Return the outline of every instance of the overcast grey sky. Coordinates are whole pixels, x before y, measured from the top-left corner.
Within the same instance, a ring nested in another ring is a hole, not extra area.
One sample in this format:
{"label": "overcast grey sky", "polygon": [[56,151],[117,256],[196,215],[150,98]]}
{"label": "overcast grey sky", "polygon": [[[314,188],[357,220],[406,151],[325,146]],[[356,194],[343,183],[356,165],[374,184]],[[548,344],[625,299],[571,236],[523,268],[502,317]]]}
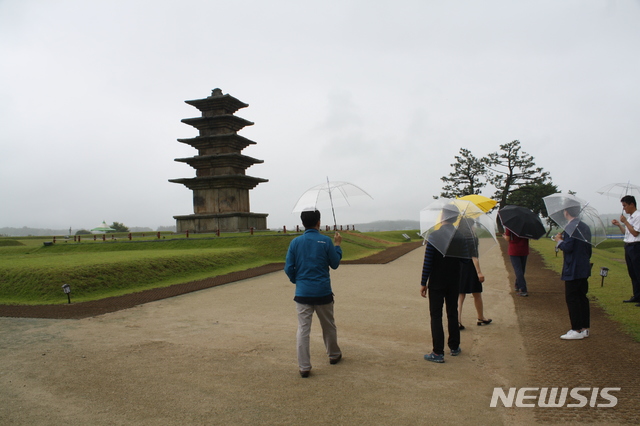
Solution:
{"label": "overcast grey sky", "polygon": [[[197,155],[196,150],[176,139],[195,137],[198,131],[180,121],[201,114],[183,101],[204,98],[216,87],[250,105],[235,114],[255,123],[238,134],[257,142],[242,153],[265,161],[246,170],[248,175],[270,179],[251,191],[251,211],[269,214],[268,227],[295,226],[300,220],[291,210],[304,190],[329,179],[355,183],[374,197],[335,211],[340,225],[390,219],[419,219],[419,213],[438,193],[461,147],[479,157],[498,150],[500,145],[516,139],[563,191],[573,190],[604,214],[619,211],[619,201],[596,194],[595,190],[612,181],[640,183],[640,119],[640,6],[637,1],[533,0],[434,1],[430,0],[326,0],[322,2],[238,0],[109,0],[0,0],[0,227],[91,228],[104,221],[151,227],[176,224],[173,216],[193,213],[190,189],[167,180],[195,176],[193,168],[172,159]],[[330,212],[323,211],[324,222],[329,224]]]}

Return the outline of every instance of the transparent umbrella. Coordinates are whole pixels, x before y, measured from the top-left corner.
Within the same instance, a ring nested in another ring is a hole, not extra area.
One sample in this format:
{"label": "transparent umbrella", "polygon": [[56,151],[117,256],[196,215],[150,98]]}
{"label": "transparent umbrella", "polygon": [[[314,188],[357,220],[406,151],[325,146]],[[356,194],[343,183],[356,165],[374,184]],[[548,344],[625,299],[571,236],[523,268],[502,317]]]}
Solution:
{"label": "transparent umbrella", "polygon": [[[596,246],[607,238],[604,224],[596,209],[590,206],[588,202],[570,194],[564,194],[558,193],[547,196],[543,198],[549,217],[557,223],[569,236],[589,243]],[[581,222],[588,226],[586,227],[578,225]],[[571,220],[575,217],[580,220]]]}
{"label": "transparent umbrella", "polygon": [[435,201],[420,211],[420,232],[422,237],[442,254],[450,257],[469,258],[479,256],[497,244],[494,221],[474,203],[466,200],[441,198]]}
{"label": "transparent umbrella", "polygon": [[640,196],[640,186],[632,184],[629,182],[625,183],[612,183],[605,186],[601,188],[596,191],[598,193],[610,197],[614,197],[620,199],[626,195]]}
{"label": "transparent umbrella", "polygon": [[325,208],[331,207],[334,221],[334,227],[336,224],[335,211],[334,206],[350,206],[353,198],[365,196],[372,198],[368,193],[361,188],[351,183],[340,181],[330,181],[327,177],[327,182],[320,184],[308,189],[301,195],[293,209],[292,212],[299,212],[307,210],[321,210]]}
{"label": "transparent umbrella", "polygon": [[635,197],[640,196],[640,186],[632,184],[629,182],[625,183],[612,183],[605,186],[597,190],[596,192],[602,195],[615,198],[618,200],[627,195],[631,195]]}

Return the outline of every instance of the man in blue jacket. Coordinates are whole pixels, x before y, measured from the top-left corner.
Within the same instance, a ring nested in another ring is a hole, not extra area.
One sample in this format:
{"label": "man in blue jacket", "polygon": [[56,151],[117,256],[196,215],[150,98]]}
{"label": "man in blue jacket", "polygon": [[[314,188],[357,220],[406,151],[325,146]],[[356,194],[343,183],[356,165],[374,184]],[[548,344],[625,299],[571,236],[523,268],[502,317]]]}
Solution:
{"label": "man in blue jacket", "polygon": [[331,285],[329,268],[338,269],[342,256],[342,250],[340,246],[342,239],[339,233],[335,232],[334,241],[319,233],[320,223],[320,212],[316,210],[301,212],[301,219],[305,229],[304,234],[292,240],[286,256],[285,271],[291,282],[296,285],[295,298],[299,324],[297,334],[297,353],[300,375],[304,378],[308,377],[312,368],[310,360],[309,337],[313,314],[315,312],[321,324],[325,346],[331,364],[336,364],[342,359],[342,354],[337,342],[337,331],[334,319],[334,312],[333,308],[334,300]]}
{"label": "man in blue jacket", "polygon": [[570,317],[571,329],[559,338],[566,340],[575,340],[589,337],[590,319],[590,313],[589,300],[587,296],[588,290],[588,278],[591,273],[591,267],[590,258],[592,253],[591,238],[591,232],[588,226],[579,219],[580,207],[575,206],[564,209],[564,216],[569,221],[563,232],[558,234],[554,237],[558,248],[563,251],[563,265],[561,279],[565,281],[565,297]]}

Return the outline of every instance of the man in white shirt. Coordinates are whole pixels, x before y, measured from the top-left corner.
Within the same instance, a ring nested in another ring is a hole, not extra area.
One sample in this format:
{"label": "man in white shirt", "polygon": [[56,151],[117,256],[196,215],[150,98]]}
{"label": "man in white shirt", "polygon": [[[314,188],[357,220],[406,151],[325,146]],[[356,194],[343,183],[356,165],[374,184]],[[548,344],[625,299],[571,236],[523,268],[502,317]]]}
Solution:
{"label": "man in white shirt", "polygon": [[612,220],[612,224],[618,226],[620,231],[624,233],[625,253],[625,259],[627,266],[629,275],[632,281],[633,295],[630,299],[623,301],[626,303],[636,303],[636,306],[640,307],[640,212],[637,210],[635,196],[626,195],[621,200],[623,211],[629,215],[628,218],[621,214],[620,220]]}

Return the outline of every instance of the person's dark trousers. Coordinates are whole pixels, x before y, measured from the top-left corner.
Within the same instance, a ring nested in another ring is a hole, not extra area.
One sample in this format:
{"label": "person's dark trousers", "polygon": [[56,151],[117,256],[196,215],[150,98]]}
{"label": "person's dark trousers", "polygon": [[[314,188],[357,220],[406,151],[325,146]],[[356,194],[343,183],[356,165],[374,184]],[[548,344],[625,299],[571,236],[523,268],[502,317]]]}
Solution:
{"label": "person's dark trousers", "polygon": [[570,281],[565,281],[565,295],[566,303],[568,308],[571,325],[572,330],[580,331],[584,328],[590,328],[590,314],[589,301],[587,296],[588,290],[588,279],[584,278]]}
{"label": "person's dark trousers", "polygon": [[443,325],[443,305],[446,305],[446,310],[448,325],[448,347],[453,350],[458,348],[460,344],[460,332],[458,324],[458,319],[457,304],[459,292],[459,286],[457,281],[450,284],[449,288],[443,289],[433,289],[429,287],[428,291],[429,295],[429,303],[433,349],[434,353],[444,355],[444,345],[445,339]]}
{"label": "person's dark trousers", "polygon": [[630,244],[625,244],[625,260],[627,265],[628,273],[631,279],[633,292],[633,298],[636,302],[640,302],[640,243],[632,243]]}
{"label": "person's dark trousers", "polygon": [[527,284],[524,276],[525,276],[527,256],[510,256],[510,258],[514,271],[516,278],[515,284],[517,289],[522,291],[527,292]]}

